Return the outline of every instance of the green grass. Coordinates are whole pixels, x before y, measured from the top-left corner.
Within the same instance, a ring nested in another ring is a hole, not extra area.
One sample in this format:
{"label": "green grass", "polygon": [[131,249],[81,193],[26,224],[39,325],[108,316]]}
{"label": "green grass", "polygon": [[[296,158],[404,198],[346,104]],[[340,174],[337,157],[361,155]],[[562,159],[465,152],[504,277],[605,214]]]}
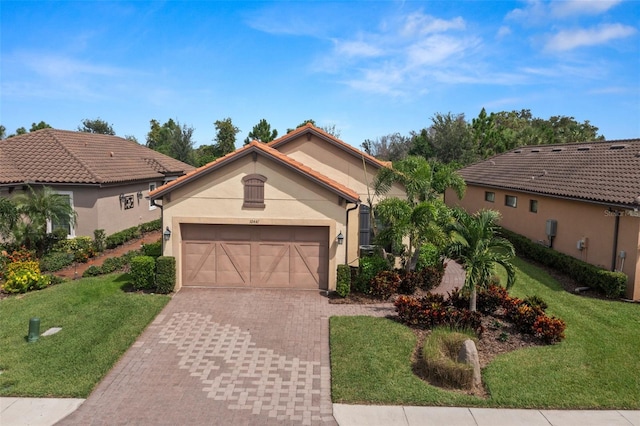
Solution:
{"label": "green grass", "polygon": [[[5,299],[0,302],[0,396],[61,397],[76,397],[85,398],[166,304],[169,300],[168,296],[126,293],[121,288],[128,280],[126,275],[119,274],[83,279],[58,285],[39,291]],[[27,343],[29,320],[33,316],[41,319],[40,333],[52,327],[61,327],[62,331],[51,336],[41,337],[35,342]]]}
{"label": "green grass", "polygon": [[517,282],[510,294],[520,297],[537,294],[548,303],[547,313],[561,318],[567,322],[566,339],[559,344],[516,351],[497,357],[482,373],[490,394],[489,399],[485,400],[438,389],[418,379],[411,371],[410,357],[416,342],[412,332],[406,327],[386,319],[363,317],[333,317],[330,322],[332,381],[332,395],[334,402],[425,405],[454,405],[498,407],[531,408],[640,409],[640,305],[586,298],[566,293],[555,280],[543,271],[521,260],[516,260]]}

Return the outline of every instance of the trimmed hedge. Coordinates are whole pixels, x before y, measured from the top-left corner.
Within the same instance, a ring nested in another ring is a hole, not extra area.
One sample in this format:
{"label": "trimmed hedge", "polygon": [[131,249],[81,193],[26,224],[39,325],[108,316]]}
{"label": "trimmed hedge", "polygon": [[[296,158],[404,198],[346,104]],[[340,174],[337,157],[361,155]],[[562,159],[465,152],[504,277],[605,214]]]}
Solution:
{"label": "trimmed hedge", "polygon": [[175,258],[170,256],[159,256],[156,260],[156,273],[155,277],[156,285],[156,291],[161,294],[167,294],[173,291],[175,287],[176,277],[176,265]]}
{"label": "trimmed hedge", "polygon": [[162,255],[162,242],[160,241],[159,241],[151,243],[147,243],[142,246],[142,250],[145,256],[150,256],[156,258],[157,258]]}
{"label": "trimmed hedge", "polygon": [[337,277],[336,290],[337,294],[344,298],[350,294],[351,288],[351,269],[349,265],[341,264],[337,268]]}
{"label": "trimmed hedge", "polygon": [[592,287],[609,298],[619,298],[624,296],[627,284],[627,275],[621,272],[612,272],[590,264],[532,241],[528,238],[503,228],[500,233],[512,243],[518,255],[552,268],[562,273],[567,275],[578,282],[586,286]]}
{"label": "trimmed hedge", "polygon": [[154,288],[155,284],[155,258],[148,256],[137,256],[132,259],[130,265],[130,273],[133,288],[137,290],[149,290]]}

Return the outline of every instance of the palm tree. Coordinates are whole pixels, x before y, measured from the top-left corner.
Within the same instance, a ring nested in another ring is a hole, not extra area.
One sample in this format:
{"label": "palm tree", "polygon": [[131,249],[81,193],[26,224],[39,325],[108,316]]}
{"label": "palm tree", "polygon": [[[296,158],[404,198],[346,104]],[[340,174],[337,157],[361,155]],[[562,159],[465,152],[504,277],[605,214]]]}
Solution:
{"label": "palm tree", "polygon": [[507,271],[507,289],[515,283],[515,268],[509,261],[516,255],[513,245],[506,239],[498,236],[498,227],[497,223],[501,217],[499,212],[492,210],[482,210],[472,215],[458,209],[455,214],[457,220],[451,226],[452,244],[450,248],[451,257],[461,262],[466,273],[464,289],[470,293],[470,311],[476,311],[477,288],[486,288],[497,264],[501,265]]}
{"label": "palm tree", "polygon": [[13,199],[18,211],[25,219],[16,232],[16,239],[21,241],[27,248],[38,250],[38,254],[42,254],[43,243],[47,232],[47,222],[67,222],[73,227],[76,221],[77,215],[66,197],[61,196],[48,187],[42,187],[42,189],[37,191],[29,186],[27,192],[16,195]]}
{"label": "palm tree", "polygon": [[437,199],[426,201],[413,205],[407,200],[403,200],[396,198],[387,198],[379,203],[375,208],[376,216],[385,226],[376,236],[376,241],[384,246],[390,245],[396,249],[402,248],[403,262],[406,270],[414,270],[418,261],[420,247],[428,241],[438,247],[445,247],[447,236],[444,230],[450,218],[449,210],[442,201]]}

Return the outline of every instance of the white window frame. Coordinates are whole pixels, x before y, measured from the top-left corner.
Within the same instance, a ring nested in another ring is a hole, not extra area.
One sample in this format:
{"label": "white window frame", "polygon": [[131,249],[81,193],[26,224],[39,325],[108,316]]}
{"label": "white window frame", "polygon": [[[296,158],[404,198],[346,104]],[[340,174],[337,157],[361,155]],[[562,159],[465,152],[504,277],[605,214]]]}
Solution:
{"label": "white window frame", "polygon": [[[74,202],[73,197],[73,193],[72,191],[68,191],[56,190],[57,191],[53,191],[58,195],[65,195],[69,197],[69,202],[71,206],[72,210],[76,211],[75,210]],[[67,236],[68,239],[75,238],[76,234],[75,233],[75,225],[71,225],[73,226],[70,226],[70,232]],[[47,233],[51,233],[53,229],[53,224],[51,220],[47,220]]]}
{"label": "white window frame", "polygon": [[[157,189],[157,183],[155,182],[151,183],[149,183],[149,193],[154,190]],[[154,210],[158,207],[157,206],[153,204],[151,199],[149,199],[149,211]]]}

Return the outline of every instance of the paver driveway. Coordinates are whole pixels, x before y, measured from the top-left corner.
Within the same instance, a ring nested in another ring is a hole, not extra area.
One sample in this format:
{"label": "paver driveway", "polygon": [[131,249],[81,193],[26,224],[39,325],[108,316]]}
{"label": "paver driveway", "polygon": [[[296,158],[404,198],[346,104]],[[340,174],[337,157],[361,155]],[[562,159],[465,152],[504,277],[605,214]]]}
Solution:
{"label": "paver driveway", "polygon": [[314,291],[218,289],[182,288],[77,411],[57,424],[64,425],[213,425],[302,425],[334,425],[330,395],[328,320],[329,315],[369,314],[381,316],[392,312],[389,306],[329,305],[326,298]]}

